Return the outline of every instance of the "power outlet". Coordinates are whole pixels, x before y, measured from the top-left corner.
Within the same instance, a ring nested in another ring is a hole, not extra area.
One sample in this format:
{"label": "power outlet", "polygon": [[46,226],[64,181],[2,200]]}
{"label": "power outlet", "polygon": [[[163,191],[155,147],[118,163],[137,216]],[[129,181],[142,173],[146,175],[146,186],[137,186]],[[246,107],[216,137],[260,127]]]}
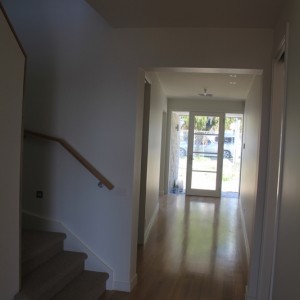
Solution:
{"label": "power outlet", "polygon": [[36,191],[36,198],[43,198],[43,191]]}

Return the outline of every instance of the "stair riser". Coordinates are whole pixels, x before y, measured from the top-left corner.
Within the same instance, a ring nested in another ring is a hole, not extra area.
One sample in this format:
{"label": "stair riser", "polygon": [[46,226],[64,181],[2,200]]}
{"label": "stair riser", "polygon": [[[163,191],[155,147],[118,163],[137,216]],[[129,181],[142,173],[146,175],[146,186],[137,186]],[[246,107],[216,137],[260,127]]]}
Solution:
{"label": "stair riser", "polygon": [[101,296],[104,292],[106,288],[105,284],[103,284],[99,283],[99,285],[91,290],[89,290],[89,292],[85,294],[84,299],[82,299],[80,295],[78,297],[74,296],[73,296],[70,298],[66,298],[63,296],[58,295],[53,298],[52,300],[99,300]]}
{"label": "stair riser", "polygon": [[104,292],[106,288],[106,281],[108,277],[107,274],[90,271],[85,271],[71,283],[68,286],[52,299],[53,300],[98,300]]}
{"label": "stair riser", "polygon": [[85,253],[66,251],[63,250],[63,245],[66,234],[54,232],[30,231],[23,231],[22,236],[22,289],[14,298],[14,300],[99,300],[101,295],[105,292],[108,274],[99,272],[88,271],[84,271],[84,263],[87,257]]}
{"label": "stair riser", "polygon": [[46,292],[41,295],[40,297],[33,299],[36,300],[42,299],[45,300],[50,300],[75,278],[84,270],[84,263],[83,263],[79,266],[76,267],[78,268],[75,268],[66,276],[57,281],[57,283]]}
{"label": "stair riser", "polygon": [[14,300],[49,300],[55,296],[58,293],[84,270],[84,261],[80,263],[70,267],[68,271],[64,275],[57,278],[56,278],[55,282],[45,288],[42,293],[30,295],[24,295],[20,293],[16,295]]}
{"label": "stair riser", "polygon": [[26,275],[37,268],[41,265],[46,262],[54,256],[63,250],[63,241],[61,241],[40,254],[33,259],[23,263],[22,266],[22,276],[24,276]]}
{"label": "stair riser", "polygon": [[88,299],[87,297],[85,300],[99,300],[101,295],[103,294],[106,289],[106,285],[103,284],[102,286],[97,289],[95,289],[89,293]]}

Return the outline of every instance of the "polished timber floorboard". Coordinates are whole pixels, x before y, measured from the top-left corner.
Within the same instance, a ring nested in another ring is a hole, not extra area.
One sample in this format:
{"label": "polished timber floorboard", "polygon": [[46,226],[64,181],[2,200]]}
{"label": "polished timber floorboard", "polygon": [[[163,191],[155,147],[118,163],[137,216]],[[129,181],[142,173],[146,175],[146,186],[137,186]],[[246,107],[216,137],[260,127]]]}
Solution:
{"label": "polished timber floorboard", "polygon": [[234,198],[213,198],[193,197],[182,195],[168,195],[161,198],[159,212],[146,245],[138,247],[138,284],[131,293],[109,292],[105,295],[104,300],[243,300],[244,296],[247,277],[247,268],[239,213],[238,200]]}

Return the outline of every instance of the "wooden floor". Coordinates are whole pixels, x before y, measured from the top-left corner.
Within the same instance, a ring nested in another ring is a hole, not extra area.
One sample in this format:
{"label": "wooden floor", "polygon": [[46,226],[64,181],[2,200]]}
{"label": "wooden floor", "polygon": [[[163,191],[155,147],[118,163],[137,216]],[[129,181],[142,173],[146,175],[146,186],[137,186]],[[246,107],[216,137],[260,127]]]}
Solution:
{"label": "wooden floor", "polygon": [[138,284],[131,293],[109,292],[105,295],[104,300],[243,300],[247,278],[247,267],[244,248],[243,247],[242,228],[239,216],[238,200],[234,198],[208,198],[190,197],[183,195],[169,195],[161,198],[159,213],[148,240],[145,246],[138,249]]}

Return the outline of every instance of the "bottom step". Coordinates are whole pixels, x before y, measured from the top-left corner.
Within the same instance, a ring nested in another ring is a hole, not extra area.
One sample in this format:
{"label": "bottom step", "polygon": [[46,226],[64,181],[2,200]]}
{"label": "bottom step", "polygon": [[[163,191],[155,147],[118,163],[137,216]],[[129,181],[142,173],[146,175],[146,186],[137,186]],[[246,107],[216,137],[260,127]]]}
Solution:
{"label": "bottom step", "polygon": [[108,274],[104,273],[88,271],[84,271],[77,277],[59,293],[51,300],[98,300],[105,290],[106,288],[106,281],[108,278]]}

